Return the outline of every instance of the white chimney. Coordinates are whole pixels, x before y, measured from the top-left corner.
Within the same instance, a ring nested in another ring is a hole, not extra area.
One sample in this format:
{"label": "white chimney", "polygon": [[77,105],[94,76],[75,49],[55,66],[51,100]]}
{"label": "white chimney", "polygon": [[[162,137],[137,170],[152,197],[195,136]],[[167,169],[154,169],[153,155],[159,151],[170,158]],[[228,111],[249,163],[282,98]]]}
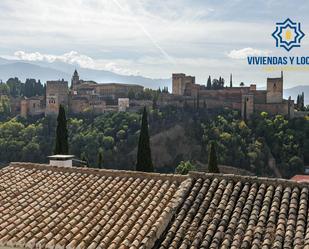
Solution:
{"label": "white chimney", "polygon": [[75,156],[73,155],[53,155],[48,157],[50,161],[49,164],[51,166],[69,167],[72,167],[73,165],[73,160]]}

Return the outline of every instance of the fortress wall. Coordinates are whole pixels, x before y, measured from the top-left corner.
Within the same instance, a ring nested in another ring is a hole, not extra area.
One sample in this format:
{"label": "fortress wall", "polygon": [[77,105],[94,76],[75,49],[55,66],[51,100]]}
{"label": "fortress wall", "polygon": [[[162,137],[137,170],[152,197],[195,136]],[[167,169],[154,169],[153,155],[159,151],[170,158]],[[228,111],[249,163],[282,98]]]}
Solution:
{"label": "fortress wall", "polygon": [[255,104],[255,111],[260,112],[267,112],[272,115],[275,115],[280,113],[282,115],[288,115],[289,111],[288,110],[288,106],[289,106],[287,101],[286,101],[282,103],[264,104]]}
{"label": "fortress wall", "polygon": [[258,104],[262,104],[266,103],[266,97],[267,91],[254,91],[254,103]]}
{"label": "fortress wall", "polygon": [[201,90],[199,93],[201,98],[205,97],[206,98],[210,98],[219,99],[220,101],[233,102],[241,103],[241,96],[250,92],[250,88],[248,87],[244,87],[242,88],[228,88],[217,90]]}
{"label": "fortress wall", "polygon": [[71,99],[70,102],[70,109],[72,113],[82,113],[85,109],[89,108],[89,104],[87,100],[86,99],[80,100],[82,99]]}

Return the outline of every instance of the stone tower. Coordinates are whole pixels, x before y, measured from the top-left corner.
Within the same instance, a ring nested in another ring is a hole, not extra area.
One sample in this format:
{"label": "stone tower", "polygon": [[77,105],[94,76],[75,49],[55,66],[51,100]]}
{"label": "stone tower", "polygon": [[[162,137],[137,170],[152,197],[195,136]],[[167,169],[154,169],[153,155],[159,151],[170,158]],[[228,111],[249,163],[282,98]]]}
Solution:
{"label": "stone tower", "polygon": [[193,76],[191,76],[180,73],[181,74],[173,74],[172,77],[172,93],[176,95],[184,95],[185,91],[187,85],[194,85],[195,83],[195,77]]}
{"label": "stone tower", "polygon": [[46,84],[46,105],[45,114],[47,115],[54,114],[58,114],[59,107],[60,103],[62,105],[66,108],[68,107],[68,82],[63,80],[53,81],[47,81]]}
{"label": "stone tower", "polygon": [[254,110],[254,95],[252,94],[243,94],[242,97],[242,103],[241,114],[243,119],[250,119],[250,116],[253,114]]}
{"label": "stone tower", "polygon": [[283,99],[283,72],[281,72],[281,77],[277,78],[267,78],[267,103],[282,103]]}
{"label": "stone tower", "polygon": [[76,86],[80,84],[80,81],[78,73],[76,69],[75,70],[73,76],[72,75],[71,86],[72,90],[76,90]]}

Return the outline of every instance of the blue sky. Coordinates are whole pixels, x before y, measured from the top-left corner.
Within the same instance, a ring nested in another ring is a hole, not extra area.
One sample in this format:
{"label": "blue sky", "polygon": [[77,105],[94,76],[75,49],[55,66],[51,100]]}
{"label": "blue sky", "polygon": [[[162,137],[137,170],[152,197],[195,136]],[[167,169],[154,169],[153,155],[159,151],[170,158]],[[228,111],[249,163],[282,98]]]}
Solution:
{"label": "blue sky", "polygon": [[[267,76],[281,75],[279,71],[271,73],[265,71],[260,67],[248,66],[244,56],[248,54],[265,55],[309,56],[309,1],[260,1],[240,0],[218,1],[192,0],[70,0],[1,0],[0,5],[1,13],[0,17],[1,23],[0,56],[14,59],[52,61],[58,60],[84,67],[108,70],[122,74],[142,75],[154,78],[169,78],[173,72],[182,72],[196,76],[199,83],[204,83],[209,75],[216,77],[223,76],[227,79],[232,72],[235,82],[256,83],[261,86],[265,85]],[[301,24],[303,31],[306,35],[302,41],[302,48],[294,48],[289,54],[281,48],[276,48],[274,38],[270,35],[275,29],[275,22],[283,21],[288,17]],[[303,84],[309,85],[309,71],[293,71],[285,73],[285,83],[286,87]]]}

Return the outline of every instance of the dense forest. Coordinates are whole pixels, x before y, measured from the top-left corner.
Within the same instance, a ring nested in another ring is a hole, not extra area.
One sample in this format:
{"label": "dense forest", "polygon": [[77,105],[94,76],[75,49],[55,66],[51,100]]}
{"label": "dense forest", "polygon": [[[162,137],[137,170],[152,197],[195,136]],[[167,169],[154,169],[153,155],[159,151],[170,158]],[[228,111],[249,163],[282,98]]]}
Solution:
{"label": "dense forest", "polygon": [[[254,116],[247,122],[241,120],[238,111],[222,110],[209,111],[202,109],[167,107],[159,110],[150,108],[149,112],[149,131],[151,137],[178,124],[184,125],[186,138],[194,138],[200,145],[200,153],[193,158],[175,158],[174,162],[166,168],[155,167],[156,171],[174,172],[177,165],[182,161],[207,163],[209,146],[211,141],[215,141],[217,145],[218,163],[248,170],[258,175],[271,176],[278,176],[278,173],[287,178],[297,173],[302,173],[305,165],[309,165],[309,117],[289,120],[279,115],[273,117],[264,112]],[[137,146],[140,128],[141,113],[121,112],[110,112],[97,116],[89,115],[69,116],[68,120],[69,142],[69,152],[79,158],[86,160],[91,167],[98,167],[98,161],[106,168],[133,169],[136,162],[128,157]],[[0,122],[0,162],[4,164],[13,161],[47,162],[47,156],[51,155],[54,150],[56,122],[56,117],[45,117],[33,120],[16,117]],[[177,141],[169,141],[169,146],[178,147]]]}
{"label": "dense forest", "polygon": [[42,84],[40,80],[32,79],[27,79],[24,83],[20,81],[17,77],[13,78],[8,79],[6,83],[0,83],[0,91],[1,95],[5,95],[14,97],[23,96],[28,97],[37,96],[43,96],[45,92],[45,85]]}

